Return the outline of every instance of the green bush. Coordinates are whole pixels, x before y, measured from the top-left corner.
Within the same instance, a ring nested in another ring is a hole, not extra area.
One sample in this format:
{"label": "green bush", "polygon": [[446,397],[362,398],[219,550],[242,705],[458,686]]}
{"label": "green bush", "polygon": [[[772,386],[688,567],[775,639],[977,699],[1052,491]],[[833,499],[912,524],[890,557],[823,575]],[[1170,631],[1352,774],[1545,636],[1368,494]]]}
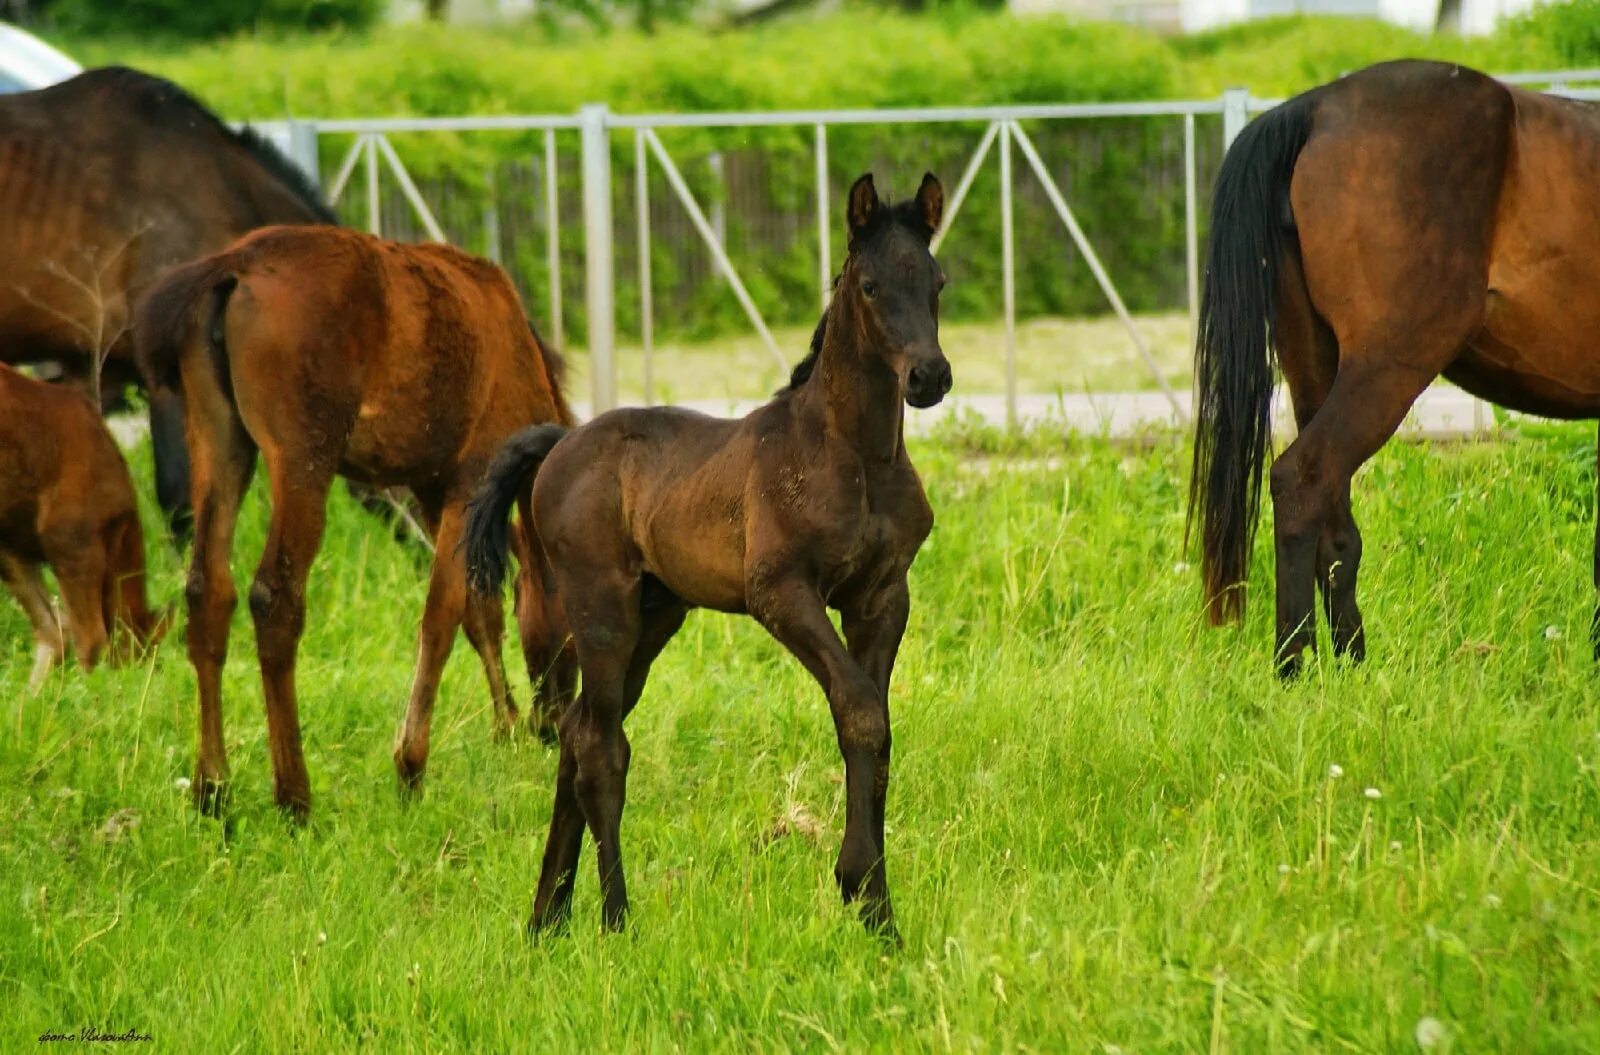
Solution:
{"label": "green bush", "polygon": [[47,7],[48,18],[69,32],[85,34],[150,34],[182,38],[210,38],[263,29],[315,31],[339,27],[362,27],[374,23],[387,6],[387,0],[165,0],[55,0]]}
{"label": "green bush", "polygon": [[1600,0],[1564,0],[1540,7],[1513,23],[1506,32],[1512,36],[1540,41],[1558,56],[1561,64],[1572,66],[1600,63]]}

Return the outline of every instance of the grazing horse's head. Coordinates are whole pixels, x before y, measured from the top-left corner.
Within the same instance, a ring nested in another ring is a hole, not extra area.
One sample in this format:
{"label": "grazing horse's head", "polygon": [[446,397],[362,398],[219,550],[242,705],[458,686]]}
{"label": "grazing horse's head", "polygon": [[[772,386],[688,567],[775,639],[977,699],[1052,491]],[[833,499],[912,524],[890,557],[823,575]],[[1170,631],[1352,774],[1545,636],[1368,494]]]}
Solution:
{"label": "grazing horse's head", "polygon": [[938,297],[946,279],[930,252],[930,243],[942,217],[944,194],[940,183],[931,173],[926,174],[913,201],[891,206],[879,200],[871,174],[861,176],[850,189],[847,210],[849,250],[835,294],[850,303],[865,357],[879,357],[899,379],[904,400],[916,408],[930,407],[940,402],[952,385],[951,369],[938,340]]}

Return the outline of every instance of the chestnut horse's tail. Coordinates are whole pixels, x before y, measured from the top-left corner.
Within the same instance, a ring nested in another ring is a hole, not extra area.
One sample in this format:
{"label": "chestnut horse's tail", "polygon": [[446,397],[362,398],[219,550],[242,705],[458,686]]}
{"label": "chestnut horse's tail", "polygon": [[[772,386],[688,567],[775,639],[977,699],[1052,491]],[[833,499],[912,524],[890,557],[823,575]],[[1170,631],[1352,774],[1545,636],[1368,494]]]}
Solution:
{"label": "chestnut horse's tail", "polygon": [[1270,409],[1273,392],[1275,301],[1280,265],[1294,238],[1288,191],[1295,164],[1311,133],[1315,97],[1310,92],[1277,107],[1246,126],[1225,156],[1213,192],[1204,295],[1200,307],[1196,362],[1198,404],[1185,546],[1195,519],[1201,522],[1203,577],[1210,621],[1217,624],[1238,619],[1244,613],[1244,592],[1271,432]]}
{"label": "chestnut horse's tail", "polygon": [[228,296],[237,283],[229,254],[218,254],[169,270],[149,289],[138,304],[134,321],[135,359],[150,394],[152,413],[152,442],[156,449],[157,495],[161,507],[170,513],[186,507],[189,467],[184,438],[179,366],[184,349],[197,339],[207,340],[225,392],[230,391],[221,341],[221,319]]}
{"label": "chestnut horse's tail", "polygon": [[566,426],[546,424],[526,428],[509,438],[497,452],[468,507],[463,540],[469,584],[479,593],[492,594],[500,589],[506,570],[509,513],[520,495],[525,494],[545,458],[568,430]]}

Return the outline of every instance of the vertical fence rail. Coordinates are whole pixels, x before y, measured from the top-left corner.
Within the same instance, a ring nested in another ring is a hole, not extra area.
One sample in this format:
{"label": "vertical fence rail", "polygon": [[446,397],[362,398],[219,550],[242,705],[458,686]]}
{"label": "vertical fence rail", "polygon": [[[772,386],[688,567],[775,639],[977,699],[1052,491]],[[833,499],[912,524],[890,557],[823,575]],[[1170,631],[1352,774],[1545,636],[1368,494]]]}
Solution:
{"label": "vertical fence rail", "polygon": [[559,230],[559,188],[558,159],[555,129],[547,128],[544,135],[544,156],[547,283],[551,317],[550,323],[556,348],[565,347]]}
{"label": "vertical fence rail", "polygon": [[583,200],[585,223],[587,341],[591,363],[592,409],[597,414],[617,406],[617,382],[614,358],[615,346],[615,321],[610,139],[607,108],[601,104],[588,104],[580,112],[582,144]]}
{"label": "vertical fence rail", "polygon": [[1191,348],[1198,337],[1199,293],[1197,168],[1195,133],[1195,116],[1192,112],[1184,114],[1184,182],[1185,204],[1185,251],[1190,340]]}
{"label": "vertical fence rail", "polygon": [[999,151],[1001,227],[1006,389],[1005,396],[1007,428],[1015,428],[1019,422],[1017,401],[1018,389],[1016,354],[1013,203],[1011,144],[1011,132],[1009,123],[1001,122],[998,132]]}
{"label": "vertical fence rail", "polygon": [[818,123],[815,127],[816,217],[818,228],[818,276],[822,311],[826,312],[831,300],[832,289],[831,278],[832,267],[831,262],[828,156],[827,129],[826,124]]}
{"label": "vertical fence rail", "polygon": [[653,405],[653,293],[652,286],[648,156],[645,130],[636,128],[634,137],[635,153],[635,202],[637,235],[638,273],[640,290],[641,336],[643,363],[643,395],[645,406]]}
{"label": "vertical fence rail", "polygon": [[365,157],[368,197],[368,231],[374,235],[381,235],[381,208],[377,143],[377,137],[374,133],[366,138]]}
{"label": "vertical fence rail", "polygon": [[1244,88],[1228,88],[1223,92],[1223,144],[1226,151],[1243,130],[1248,120],[1250,93]]}

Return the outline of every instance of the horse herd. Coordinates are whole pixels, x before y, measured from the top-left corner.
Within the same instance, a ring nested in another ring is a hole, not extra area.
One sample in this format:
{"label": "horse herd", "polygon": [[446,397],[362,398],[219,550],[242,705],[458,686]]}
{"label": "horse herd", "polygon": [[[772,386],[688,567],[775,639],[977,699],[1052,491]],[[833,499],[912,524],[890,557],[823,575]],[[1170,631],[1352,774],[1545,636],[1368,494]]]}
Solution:
{"label": "horse herd", "polygon": [[[408,490],[435,545],[411,691],[393,759],[403,792],[421,788],[438,680],[459,626],[482,659],[500,734],[518,721],[501,656],[501,589],[513,556],[517,623],[535,695],[529,724],[560,747],[554,804],[530,928],[559,927],[567,921],[585,826],[596,842],[605,926],[622,927],[628,904],[619,840],[630,751],[623,728],[656,658],[695,607],[750,615],[801,661],[826,693],[845,766],[846,824],[835,878],[873,931],[896,934],[885,870],[884,822],[890,763],[889,682],[910,609],[908,570],[934,519],[904,441],[905,408],[937,405],[953,384],[937,331],[943,273],[929,251],[945,207],[941,184],[928,174],[911,199],[891,205],[863,175],[846,196],[847,254],[808,354],[782,392],[742,420],[721,420],[674,408],[618,409],[579,426],[561,393],[561,359],[539,339],[504,271],[452,247],[403,245],[338,228],[308,182],[262,140],[229,130],[180,89],[137,72],[112,68],[0,103],[0,203],[16,233],[1,252],[0,333],[7,358],[139,383],[148,391],[159,497],[181,537],[193,509],[186,631],[200,696],[196,804],[220,812],[228,787],[220,692],[236,595],[229,555],[242,497],[261,461],[272,517],[248,603],[257,635],[277,804],[297,817],[310,809],[294,678],[309,569],[320,544],[332,481]],[[1560,417],[1600,416],[1600,189],[1600,115],[1585,105],[1519,90],[1454,65],[1405,61],[1374,66],[1294,98],[1250,123],[1226,155],[1215,187],[1196,369],[1198,401],[1190,516],[1200,527],[1205,598],[1214,623],[1240,617],[1267,450],[1275,364],[1287,382],[1299,434],[1272,465],[1279,674],[1292,676],[1315,641],[1313,591],[1321,589],[1335,652],[1362,659],[1366,638],[1355,595],[1362,543],[1349,503],[1351,474],[1392,435],[1414,400],[1438,375],[1505,406]],[[35,627],[35,690],[67,643],[40,572],[53,567],[73,649],[84,666],[155,645],[169,622],[145,603],[143,539],[131,479],[96,407],[75,392],[0,366],[0,573]],[[76,258],[94,265],[96,299],[68,266]],[[55,187],[71,171],[78,194]]]}

